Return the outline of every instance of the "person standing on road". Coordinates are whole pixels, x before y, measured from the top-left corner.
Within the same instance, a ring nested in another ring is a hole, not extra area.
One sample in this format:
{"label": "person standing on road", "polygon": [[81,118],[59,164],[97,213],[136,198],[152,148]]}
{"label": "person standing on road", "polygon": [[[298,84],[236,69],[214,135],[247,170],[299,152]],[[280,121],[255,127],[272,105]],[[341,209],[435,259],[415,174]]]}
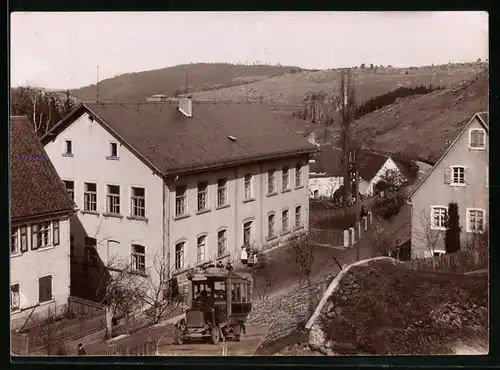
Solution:
{"label": "person standing on road", "polygon": [[80,343],[78,344],[78,348],[77,352],[78,356],[85,356],[86,354],[86,352],[84,348],[82,343]]}

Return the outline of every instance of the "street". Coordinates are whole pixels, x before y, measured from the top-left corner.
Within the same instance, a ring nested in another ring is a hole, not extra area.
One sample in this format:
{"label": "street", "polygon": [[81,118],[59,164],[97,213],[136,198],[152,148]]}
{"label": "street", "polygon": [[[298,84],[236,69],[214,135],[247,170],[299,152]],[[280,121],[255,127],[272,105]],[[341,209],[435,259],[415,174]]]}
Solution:
{"label": "street", "polygon": [[159,355],[168,356],[219,356],[223,355],[224,344],[227,348],[226,356],[250,356],[254,355],[260,343],[261,343],[269,328],[268,326],[247,326],[246,333],[242,338],[240,342],[229,340],[226,343],[220,343],[216,345],[212,344],[208,341],[196,340],[178,345],[174,345],[172,336],[166,337],[160,341],[158,348]]}

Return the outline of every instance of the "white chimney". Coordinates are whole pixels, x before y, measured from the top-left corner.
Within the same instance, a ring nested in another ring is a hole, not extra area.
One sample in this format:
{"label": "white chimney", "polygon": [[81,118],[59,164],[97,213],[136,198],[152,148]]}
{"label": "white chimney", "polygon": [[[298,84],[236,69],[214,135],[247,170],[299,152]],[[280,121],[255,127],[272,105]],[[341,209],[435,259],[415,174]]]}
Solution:
{"label": "white chimney", "polygon": [[179,107],[178,109],[187,117],[191,117],[193,116],[192,107],[192,100],[191,96],[186,96],[188,97],[181,97],[179,100]]}

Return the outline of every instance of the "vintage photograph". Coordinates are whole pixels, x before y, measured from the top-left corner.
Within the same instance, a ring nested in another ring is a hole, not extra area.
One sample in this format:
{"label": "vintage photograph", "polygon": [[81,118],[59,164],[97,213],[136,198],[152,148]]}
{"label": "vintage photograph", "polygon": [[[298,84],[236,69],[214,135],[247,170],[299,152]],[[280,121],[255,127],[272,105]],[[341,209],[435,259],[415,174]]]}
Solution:
{"label": "vintage photograph", "polygon": [[12,356],[257,356],[482,355],[489,353],[489,223],[488,12],[277,12],[17,12],[10,14],[10,351]]}

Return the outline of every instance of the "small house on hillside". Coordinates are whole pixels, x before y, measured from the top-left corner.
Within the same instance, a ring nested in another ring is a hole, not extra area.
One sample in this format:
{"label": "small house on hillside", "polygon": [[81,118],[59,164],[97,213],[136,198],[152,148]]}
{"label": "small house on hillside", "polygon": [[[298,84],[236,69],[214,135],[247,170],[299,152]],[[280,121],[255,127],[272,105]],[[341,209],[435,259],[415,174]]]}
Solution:
{"label": "small house on hillside", "polygon": [[283,243],[296,232],[308,231],[308,161],[315,148],[302,137],[274,118],[265,106],[254,104],[192,102],[188,96],[175,103],[162,102],[131,104],[83,104],[77,107],[42,138],[50,158],[80,208],[72,229],[76,246],[74,260],[83,265],[107,265],[114,260],[127,261],[130,269],[158,281],[155,260],[175,276],[184,276],[189,269],[218,260],[237,260],[243,246],[253,245],[257,248]]}
{"label": "small house on hillside", "polygon": [[376,195],[385,189],[384,179],[389,176],[389,170],[394,175],[393,177],[398,179],[402,184],[409,176],[408,170],[403,163],[389,156],[367,151],[361,151],[358,155],[358,168],[360,181],[359,186],[360,193],[364,196],[371,196]]}
{"label": "small house on hillside", "polygon": [[459,221],[461,229],[460,239],[463,244],[475,241],[477,237],[486,232],[488,223],[488,136],[489,130],[488,113],[477,113],[465,126],[457,137],[433,167],[409,196],[411,203],[411,243],[412,253],[416,258],[429,256],[444,251],[444,235],[447,227],[448,205],[455,202],[458,206]]}
{"label": "small house on hillside", "polygon": [[343,176],[341,164],[341,159],[342,153],[340,149],[335,147],[330,144],[325,144],[320,146],[320,151],[309,161],[309,183],[310,197],[316,199],[324,197],[328,198],[332,198],[334,194],[343,184]]}
{"label": "small house on hillside", "polygon": [[10,190],[10,217],[11,227],[10,244],[11,248],[10,255],[11,319],[13,329],[22,326],[26,320],[37,317],[41,320],[48,318],[49,312],[52,317],[63,311],[70,295],[70,217],[75,211],[76,207],[48,157],[41,142],[27,117],[10,117]]}
{"label": "small house on hillside", "polygon": [[[335,147],[330,144],[324,144],[320,146],[320,151],[310,161],[310,175],[309,179],[310,195],[311,198],[327,197],[331,198],[343,186],[342,159],[342,152],[340,148]],[[403,182],[410,177],[409,170],[405,164],[400,161],[393,159],[389,156],[376,153],[366,150],[362,150],[358,155],[358,170],[360,179],[359,188],[361,196],[372,196],[385,189],[384,181],[387,177],[385,176],[390,170],[399,181]]]}

